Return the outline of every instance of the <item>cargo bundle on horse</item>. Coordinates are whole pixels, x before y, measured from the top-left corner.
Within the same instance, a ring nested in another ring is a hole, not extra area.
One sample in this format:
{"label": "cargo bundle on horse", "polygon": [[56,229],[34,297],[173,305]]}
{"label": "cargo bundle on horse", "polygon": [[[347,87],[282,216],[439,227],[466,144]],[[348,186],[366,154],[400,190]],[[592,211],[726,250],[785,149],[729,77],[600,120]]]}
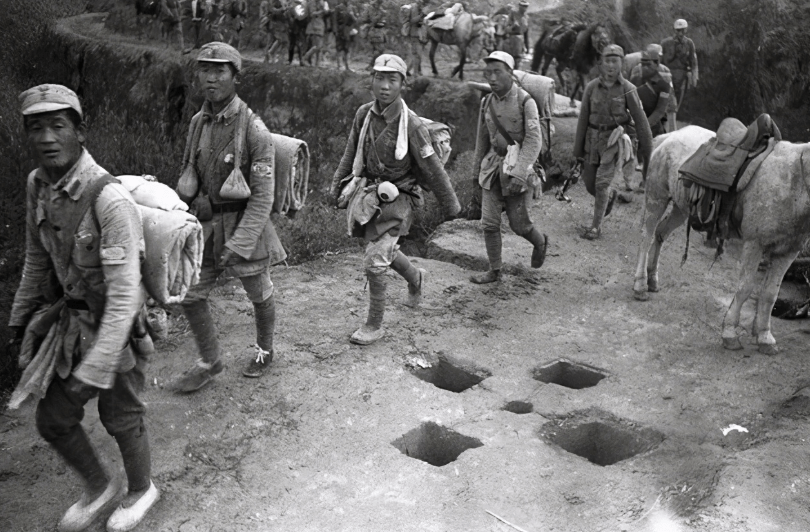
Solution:
{"label": "cargo bundle on horse", "polygon": [[480,43],[484,39],[486,26],[491,24],[489,17],[476,15],[464,10],[460,3],[446,10],[439,10],[427,16],[425,20],[428,38],[431,44],[429,56],[433,73],[438,77],[438,71],[435,64],[435,54],[439,44],[454,45],[459,47],[459,64],[452,70],[451,78],[458,73],[460,80],[464,77],[463,69],[466,62],[468,48],[474,43]]}
{"label": "cargo bundle on horse", "polygon": [[[658,266],[661,246],[666,238],[689,218],[702,229],[719,230],[720,238],[737,238],[743,241],[741,273],[737,291],[725,316],[722,329],[723,346],[728,349],[743,349],[737,334],[742,306],[752,293],[757,283],[758,269],[764,256],[770,261],[761,284],[752,331],[761,352],[774,353],[777,345],[770,331],[770,318],[783,276],[810,236],[810,144],[795,144],[779,140],[780,133],[765,114],[748,128],[735,120],[721,124],[718,134],[694,125],[656,138],[656,147],[652,154],[647,175],[645,218],[635,277],[634,294],[637,299],[646,300],[649,292],[659,291]],[[665,212],[671,203],[673,208],[665,217]]]}

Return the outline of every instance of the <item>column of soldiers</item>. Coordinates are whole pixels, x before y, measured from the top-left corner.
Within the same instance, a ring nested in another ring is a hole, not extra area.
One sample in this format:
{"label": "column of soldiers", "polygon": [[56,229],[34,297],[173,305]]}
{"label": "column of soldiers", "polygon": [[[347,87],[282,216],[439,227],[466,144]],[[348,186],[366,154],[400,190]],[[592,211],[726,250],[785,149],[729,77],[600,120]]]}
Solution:
{"label": "column of soldiers", "polygon": [[[45,302],[65,301],[53,379],[35,412],[38,432],[83,480],[84,491],[59,522],[59,531],[81,531],[114,508],[107,521],[108,532],[134,529],[161,495],[151,476],[151,461],[142,392],[148,360],[154,349],[146,328],[140,260],[144,249],[142,226],[133,197],[97,163],[83,146],[88,132],[76,93],[60,85],[38,85],[19,95],[26,137],[39,165],[27,178],[25,263],[21,283],[16,293],[9,323],[20,343],[34,312]],[[199,358],[170,384],[175,392],[190,393],[201,389],[224,371],[231,356],[222,349],[207,300],[221,274],[239,278],[254,308],[256,342],[249,352],[239,354],[245,378],[261,378],[274,358],[275,290],[269,268],[287,258],[270,217],[274,202],[275,154],[272,137],[263,122],[236,94],[243,61],[237,48],[217,41],[201,46],[195,76],[206,101],[191,121],[177,192],[204,227],[205,243],[201,276],[181,305],[193,333]],[[408,283],[408,306],[418,307],[428,272],[414,266],[399,248],[428,189],[434,193],[447,220],[459,214],[460,206],[425,125],[400,97],[410,66],[399,56],[381,53],[372,64],[372,101],[358,109],[329,192],[337,205],[345,207],[355,234],[367,242],[362,264],[370,288],[367,321],[351,335],[350,342],[366,346],[385,336],[386,272],[390,267]],[[510,227],[532,245],[531,267],[543,266],[549,241],[533,224],[527,210],[536,177],[532,167],[542,147],[537,105],[512,79],[516,59],[504,52],[492,52],[486,59],[485,78],[493,93],[482,100],[478,120],[474,178],[483,190],[483,232],[491,270],[470,280],[478,284],[501,280],[501,212],[506,211]],[[603,48],[599,76],[586,85],[573,153],[581,162],[587,190],[595,197],[593,221],[583,238],[600,238],[602,219],[609,213],[616,193],[611,187],[619,156],[615,140],[617,128],[635,131],[642,160],[650,160],[653,127],[659,133],[669,97],[656,48],[646,48],[636,86],[620,75],[624,51],[615,44]],[[100,420],[120,449],[126,479],[105,467],[81,426],[86,402],[97,396]],[[234,202],[220,193],[233,168],[234,146],[243,146],[240,168],[249,183],[250,197]],[[670,64],[683,68],[681,49],[695,50],[680,40]],[[684,69],[693,85],[698,77],[696,59]]]}

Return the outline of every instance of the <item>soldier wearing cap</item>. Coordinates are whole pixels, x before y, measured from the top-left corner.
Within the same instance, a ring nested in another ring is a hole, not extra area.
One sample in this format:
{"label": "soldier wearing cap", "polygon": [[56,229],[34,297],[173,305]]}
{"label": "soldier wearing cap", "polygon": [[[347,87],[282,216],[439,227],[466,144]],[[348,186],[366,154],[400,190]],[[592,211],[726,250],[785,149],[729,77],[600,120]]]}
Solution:
{"label": "soldier wearing cap", "polygon": [[408,51],[408,74],[422,75],[421,63],[422,57],[422,53],[426,40],[426,35],[424,27],[424,23],[426,3],[425,0],[414,0],[410,5],[407,33]]}
{"label": "soldier wearing cap", "polygon": [[514,57],[515,68],[519,68],[521,57],[525,50],[529,50],[529,25],[527,13],[529,5],[527,1],[523,0],[519,2],[517,9],[513,8],[509,10],[509,14],[506,26],[508,35],[503,45],[505,51]]}
{"label": "soldier wearing cap", "polygon": [[580,164],[584,164],[582,175],[586,188],[595,198],[593,221],[591,226],[581,237],[591,240],[599,238],[603,217],[609,214],[618,192],[611,185],[618,161],[621,140],[615,130],[620,127],[629,134],[635,132],[638,140],[640,158],[647,162],[652,149],[652,134],[635,86],[621,75],[624,52],[620,46],[611,44],[604,47],[601,55],[600,76],[588,83],[584,91],[574,144],[574,155]]}
{"label": "soldier wearing cap", "polygon": [[638,94],[652,131],[653,136],[665,133],[662,121],[666,121],[666,115],[670,97],[671,83],[663,78],[660,71],[659,54],[656,48],[649,45],[642,53],[640,66],[640,78],[633,80],[631,72],[631,80],[637,88]]}
{"label": "soldier wearing cap", "polygon": [[674,24],[675,35],[664,39],[661,43],[663,49],[662,62],[671,70],[673,86],[678,100],[678,106],[682,105],[688,87],[696,87],[699,79],[698,64],[695,47],[693,40],[686,36],[688,25],[685,19],[677,19]]}
{"label": "soldier wearing cap", "polygon": [[[47,84],[31,88],[19,96],[28,142],[40,165],[28,175],[26,201],[26,251],[22,278],[14,300],[9,324],[23,341],[20,360],[51,360],[50,384],[36,407],[36,429],[84,481],[84,491],[79,501],[69,508],[59,524],[59,531],[81,531],[124,496],[123,502],[109,518],[106,529],[114,532],[134,528],[160,496],[151,479],[149,441],[144,421],[145,405],[138,397],[144,386],[144,368],[154,349],[145,327],[145,293],[141,286],[140,258],[144,250],[142,226],[136,204],[125,188],[96,163],[83,146],[87,132],[77,94],[64,86]],[[120,448],[127,479],[120,478],[102,464],[81,424],[85,403],[98,396],[99,419]]]}
{"label": "soldier wearing cap", "polygon": [[475,172],[477,183],[482,189],[482,225],[486,250],[490,266],[486,274],[471,276],[472,283],[481,284],[499,281],[501,277],[502,259],[501,222],[502,214],[505,210],[511,229],[534,245],[530,264],[534,268],[542,267],[549,239],[535,228],[528,212],[537,178],[532,168],[542,149],[542,141],[538,108],[533,98],[513,81],[512,74],[514,63],[512,56],[503,51],[494,51],[485,60],[484,76],[493,93],[483,98],[479,114],[475,155]]}
{"label": "soldier wearing cap", "polygon": [[[220,346],[208,301],[209,294],[221,274],[239,277],[254,307],[257,341],[242,373],[247,377],[260,377],[273,358],[273,338],[275,323],[274,288],[268,268],[287,258],[270,218],[274,200],[274,148],[271,135],[260,118],[235,94],[242,63],[239,51],[222,42],[212,42],[203,46],[197,59],[197,80],[206,99],[201,110],[192,118],[183,163],[183,170],[176,191],[201,221],[206,239],[203,264],[199,283],[190,289],[182,305],[194,335],[201,359],[172,384],[177,392],[191,392],[202,387],[224,369],[223,352]],[[240,183],[243,194],[234,194],[239,188]]]}
{"label": "soldier wearing cap", "polygon": [[382,324],[385,307],[386,275],[389,266],[408,282],[409,296],[407,305],[413,307],[420,303],[426,271],[415,267],[399,249],[398,240],[407,234],[413,221],[413,209],[423,204],[423,189],[429,189],[435,194],[446,217],[454,217],[460,210],[460,205],[441,162],[434,150],[429,131],[421,119],[407,107],[400,95],[406,76],[407,65],[398,55],[384,54],[376,58],[373,69],[372,86],[375,101],[362,105],[357,111],[343,156],[333,177],[331,193],[337,202],[340,196],[348,197],[347,216],[353,236],[362,237],[367,243],[363,263],[368,281],[370,303],[367,322],[351,336],[351,342],[362,345],[370,344],[385,336]]}
{"label": "soldier wearing cap", "polygon": [[324,17],[326,13],[324,0],[307,0],[307,11],[309,19],[305,32],[307,39],[307,44],[308,50],[302,59],[312,64],[311,59],[314,55],[315,59],[314,66],[319,66],[326,28]]}

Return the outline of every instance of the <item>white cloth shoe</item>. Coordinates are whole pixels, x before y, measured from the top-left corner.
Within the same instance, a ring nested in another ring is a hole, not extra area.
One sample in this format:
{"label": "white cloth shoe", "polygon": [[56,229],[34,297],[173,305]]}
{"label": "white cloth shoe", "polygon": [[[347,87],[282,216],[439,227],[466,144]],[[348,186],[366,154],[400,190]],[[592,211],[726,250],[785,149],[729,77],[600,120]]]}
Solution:
{"label": "white cloth shoe", "polygon": [[121,505],[115,510],[108,520],[106,526],[107,532],[125,532],[133,529],[141,522],[147,513],[155,503],[159,500],[160,494],[154,483],[150,481],[150,487],[134,504],[129,507],[125,508]]}
{"label": "white cloth shoe", "polygon": [[108,509],[109,505],[126,493],[126,485],[121,478],[112,477],[110,480],[104,492],[93,501],[88,502],[86,492],[82,494],[81,498],[66,511],[58,526],[58,532],[78,532],[84,530],[91,525],[102,512]]}

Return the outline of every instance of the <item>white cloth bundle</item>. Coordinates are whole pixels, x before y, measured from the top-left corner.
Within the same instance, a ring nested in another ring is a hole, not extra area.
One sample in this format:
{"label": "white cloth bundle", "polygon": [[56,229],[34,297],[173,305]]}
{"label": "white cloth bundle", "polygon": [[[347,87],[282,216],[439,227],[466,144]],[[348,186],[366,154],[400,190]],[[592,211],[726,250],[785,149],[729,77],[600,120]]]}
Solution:
{"label": "white cloth bundle", "polygon": [[153,176],[138,176],[127,175],[117,177],[130,193],[138,205],[142,220],[146,252],[142,270],[143,282],[151,297],[162,304],[175,304],[181,302],[192,285],[198,282],[203,257],[204,243],[202,227],[196,217],[186,212],[188,207],[171,188],[154,180]]}

